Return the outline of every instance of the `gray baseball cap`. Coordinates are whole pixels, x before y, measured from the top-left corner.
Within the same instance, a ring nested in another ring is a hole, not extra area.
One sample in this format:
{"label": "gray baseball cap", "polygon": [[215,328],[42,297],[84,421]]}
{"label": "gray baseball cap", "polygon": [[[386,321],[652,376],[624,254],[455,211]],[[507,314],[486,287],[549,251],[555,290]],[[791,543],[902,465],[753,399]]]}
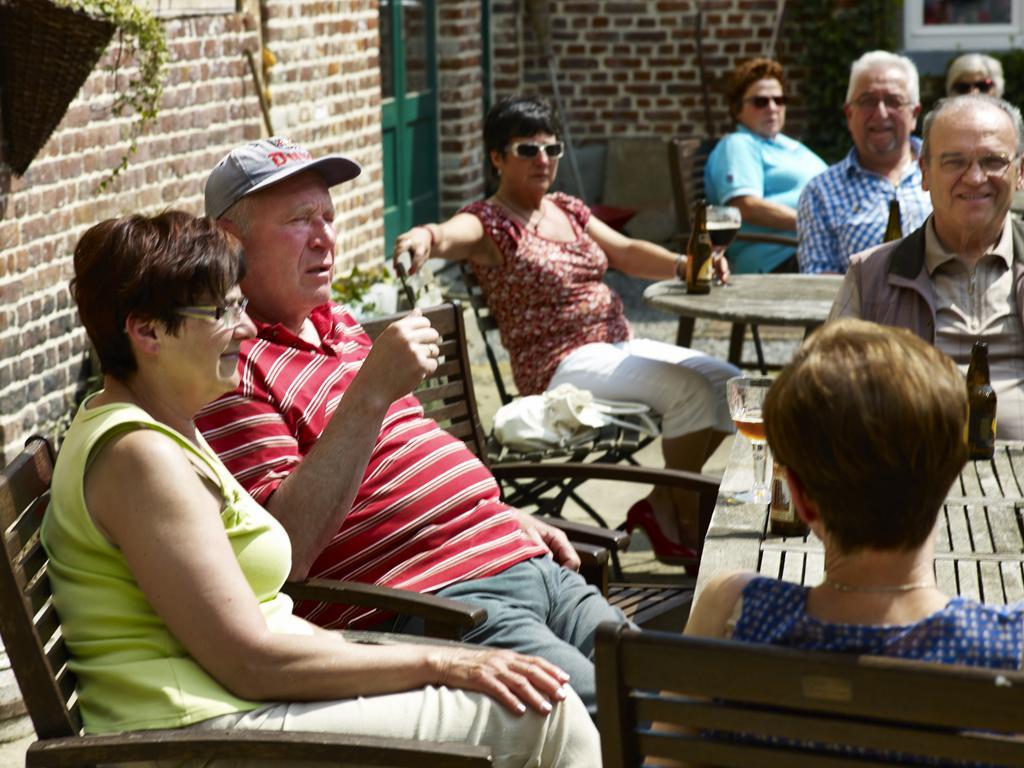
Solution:
{"label": "gray baseball cap", "polygon": [[208,177],[205,188],[205,210],[207,216],[216,219],[241,198],[282,181],[300,172],[311,170],[317,171],[323,178],[328,187],[350,180],[360,175],[362,169],[356,162],[340,154],[333,154],[314,159],[305,148],[284,137],[270,137],[241,146],[233,150],[220,161]]}

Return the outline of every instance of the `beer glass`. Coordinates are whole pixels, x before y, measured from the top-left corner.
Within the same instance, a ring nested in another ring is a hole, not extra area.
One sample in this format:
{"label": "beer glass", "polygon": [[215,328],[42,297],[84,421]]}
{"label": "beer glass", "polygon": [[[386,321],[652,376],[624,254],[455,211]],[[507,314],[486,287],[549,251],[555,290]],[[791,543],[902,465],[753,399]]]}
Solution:
{"label": "beer glass", "polygon": [[731,416],[739,432],[752,442],[754,483],[750,493],[750,501],[754,503],[768,503],[771,499],[766,480],[766,440],[763,419],[763,401],[772,383],[772,379],[741,376],[732,378],[727,381],[727,399]]}
{"label": "beer glass", "polygon": [[722,253],[731,244],[742,224],[742,217],[739,209],[731,206],[707,206],[707,227],[715,253]]}

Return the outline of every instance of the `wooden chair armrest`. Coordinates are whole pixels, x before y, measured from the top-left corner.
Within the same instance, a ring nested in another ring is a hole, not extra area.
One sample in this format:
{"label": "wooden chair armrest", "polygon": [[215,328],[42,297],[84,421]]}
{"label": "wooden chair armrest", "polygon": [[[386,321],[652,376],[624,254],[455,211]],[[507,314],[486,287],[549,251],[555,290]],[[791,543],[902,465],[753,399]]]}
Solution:
{"label": "wooden chair armrest", "polygon": [[439,596],[355,582],[324,579],[309,579],[303,582],[287,582],[281,590],[296,600],[308,600],[378,608],[403,615],[420,617],[424,620],[427,636],[458,640],[468,630],[481,624],[487,617],[486,609]]}
{"label": "wooden chair armrest", "polygon": [[574,548],[581,561],[580,574],[587,583],[597,587],[607,597],[608,591],[610,554],[608,549],[601,546],[577,542],[573,542]]}
{"label": "wooden chair armrest", "polygon": [[489,466],[495,478],[564,478],[599,479],[678,487],[699,492],[717,494],[720,482],[717,478],[697,473],[682,470],[631,466],[627,465],[590,462],[535,463],[530,462],[510,462]]}
{"label": "wooden chair armrest", "polygon": [[571,542],[577,547],[582,544],[592,545],[606,550],[619,551],[624,551],[628,549],[630,542],[630,535],[624,531],[616,529],[609,529],[587,524],[570,521],[563,518],[551,517],[543,517],[544,522],[565,532]]}
{"label": "wooden chair armrest", "polygon": [[496,479],[541,478],[561,479],[566,478],[608,480],[677,487],[697,492],[699,496],[698,539],[702,550],[704,539],[710,524],[712,513],[716,503],[720,482],[717,478],[683,470],[644,467],[596,462],[569,462],[553,463],[509,462],[489,466]]}
{"label": "wooden chair armrest", "polygon": [[213,731],[203,732],[178,729],[146,731],[41,740],[31,745],[26,752],[26,768],[64,768],[102,764],[170,759],[181,760],[205,760],[230,757],[241,760],[263,760],[291,764],[300,761],[322,762],[337,766],[373,765],[415,768],[430,766],[456,766],[474,768],[491,765],[489,748],[455,743],[436,744],[415,740],[391,739],[308,732]]}

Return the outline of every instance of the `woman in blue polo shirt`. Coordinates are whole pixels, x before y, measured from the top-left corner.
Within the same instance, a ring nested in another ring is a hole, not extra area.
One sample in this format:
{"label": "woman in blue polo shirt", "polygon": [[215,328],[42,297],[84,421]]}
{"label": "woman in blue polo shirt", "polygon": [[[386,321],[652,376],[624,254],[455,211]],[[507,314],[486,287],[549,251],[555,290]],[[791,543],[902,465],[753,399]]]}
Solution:
{"label": "woman in blue polo shirt", "polygon": [[[803,144],[781,133],[785,123],[786,105],[781,64],[772,59],[756,58],[740,64],[731,77],[728,94],[731,113],[737,124],[736,130],[719,141],[709,156],[705,169],[706,194],[710,203],[738,207],[744,220],[740,232],[795,236],[797,202],[802,189],[811,178],[827,169],[825,162]],[[732,271],[738,273],[798,272],[795,246],[737,240],[729,249],[727,255]]]}

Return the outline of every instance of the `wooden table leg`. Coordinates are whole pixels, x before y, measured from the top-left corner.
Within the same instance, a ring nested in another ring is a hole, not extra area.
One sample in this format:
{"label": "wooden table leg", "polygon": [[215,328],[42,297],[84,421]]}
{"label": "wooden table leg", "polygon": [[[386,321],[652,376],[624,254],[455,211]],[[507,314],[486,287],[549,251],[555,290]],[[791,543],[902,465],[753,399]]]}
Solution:
{"label": "wooden table leg", "polygon": [[728,356],[728,361],[737,367],[741,367],[742,351],[745,335],[746,326],[742,323],[733,323],[731,329]]}
{"label": "wooden table leg", "polygon": [[684,316],[680,316],[678,324],[676,340],[677,346],[686,347],[690,347],[692,343],[695,323],[695,318]]}

